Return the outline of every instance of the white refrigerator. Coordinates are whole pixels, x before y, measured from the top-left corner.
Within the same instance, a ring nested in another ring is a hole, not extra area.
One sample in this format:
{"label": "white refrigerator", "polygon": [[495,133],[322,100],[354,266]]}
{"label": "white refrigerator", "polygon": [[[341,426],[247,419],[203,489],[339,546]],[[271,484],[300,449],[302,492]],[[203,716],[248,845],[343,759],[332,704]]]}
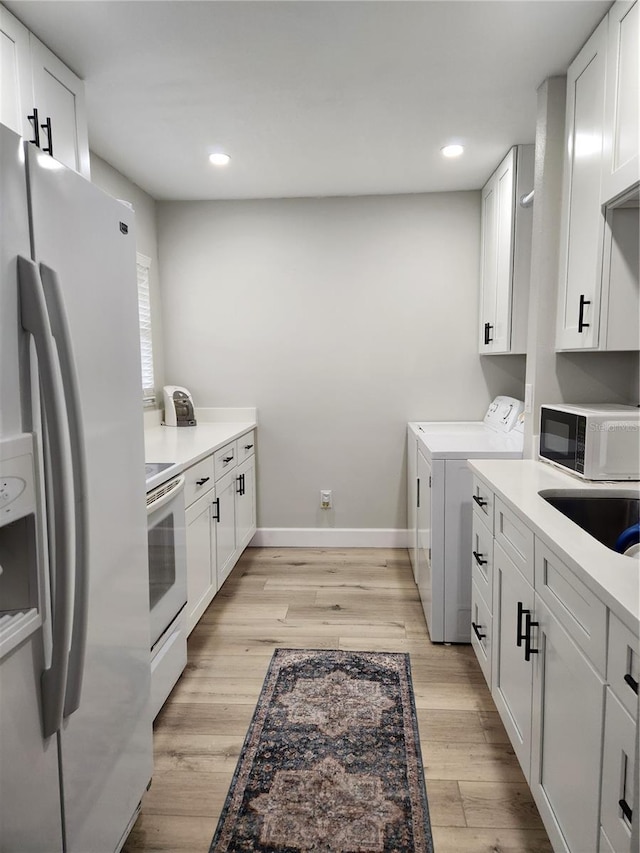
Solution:
{"label": "white refrigerator", "polygon": [[9,853],[111,853],[121,848],[152,774],[152,725],[149,707],[150,643],[143,425],[133,211],[0,125],[0,852]]}

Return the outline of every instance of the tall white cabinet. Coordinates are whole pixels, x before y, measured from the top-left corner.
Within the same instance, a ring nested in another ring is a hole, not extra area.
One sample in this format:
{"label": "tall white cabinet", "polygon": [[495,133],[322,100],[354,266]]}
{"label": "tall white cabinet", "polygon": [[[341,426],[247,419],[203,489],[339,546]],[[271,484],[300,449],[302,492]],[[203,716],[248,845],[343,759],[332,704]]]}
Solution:
{"label": "tall white cabinet", "polygon": [[90,178],[88,134],[83,82],[12,15],[0,4],[0,121],[70,168]]}
{"label": "tall white cabinet", "polygon": [[483,188],[481,198],[481,276],[479,354],[522,353],[526,352],[526,339],[531,250],[532,208],[520,205],[520,199],[533,189],[534,167],[534,145],[518,145],[510,150]]}
{"label": "tall white cabinet", "polygon": [[557,350],[640,350],[640,289],[638,259],[638,176],[639,172],[638,103],[639,98],[638,3],[624,0],[615,4],[576,57],[567,72],[567,91],[561,237],[556,346]]}

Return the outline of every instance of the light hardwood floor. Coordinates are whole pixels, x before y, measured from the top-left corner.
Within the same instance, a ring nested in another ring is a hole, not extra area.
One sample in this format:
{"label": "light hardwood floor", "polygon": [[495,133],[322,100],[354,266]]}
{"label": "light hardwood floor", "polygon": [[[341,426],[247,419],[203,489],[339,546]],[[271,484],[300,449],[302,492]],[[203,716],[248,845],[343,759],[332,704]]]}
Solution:
{"label": "light hardwood floor", "polygon": [[173,851],[177,853],[207,853],[274,647],[402,651],[410,654],[435,853],[550,853],[552,849],[471,647],[434,645],[430,641],[406,550],[383,549],[292,549],[248,548],[189,638],[188,666],[157,719],[154,734],[155,767],[152,787],[145,797],[142,812],[123,851]]}

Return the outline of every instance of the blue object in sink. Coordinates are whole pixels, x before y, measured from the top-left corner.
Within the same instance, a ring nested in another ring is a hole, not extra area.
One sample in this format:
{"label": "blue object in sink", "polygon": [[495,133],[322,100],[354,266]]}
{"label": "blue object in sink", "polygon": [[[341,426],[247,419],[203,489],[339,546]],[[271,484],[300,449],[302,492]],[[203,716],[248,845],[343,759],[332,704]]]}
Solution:
{"label": "blue object in sink", "polygon": [[615,550],[621,553],[625,553],[632,546],[640,543],[640,523],[635,523],[623,531],[618,537],[615,544]]}

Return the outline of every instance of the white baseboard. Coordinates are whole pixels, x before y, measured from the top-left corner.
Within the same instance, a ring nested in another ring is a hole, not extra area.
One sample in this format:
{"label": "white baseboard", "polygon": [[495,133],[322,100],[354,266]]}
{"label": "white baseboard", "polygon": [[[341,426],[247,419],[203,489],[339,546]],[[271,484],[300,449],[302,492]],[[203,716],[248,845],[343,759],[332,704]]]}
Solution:
{"label": "white baseboard", "polygon": [[406,529],[306,528],[258,528],[249,545],[253,547],[296,547],[329,548],[407,548],[409,544],[409,533]]}

